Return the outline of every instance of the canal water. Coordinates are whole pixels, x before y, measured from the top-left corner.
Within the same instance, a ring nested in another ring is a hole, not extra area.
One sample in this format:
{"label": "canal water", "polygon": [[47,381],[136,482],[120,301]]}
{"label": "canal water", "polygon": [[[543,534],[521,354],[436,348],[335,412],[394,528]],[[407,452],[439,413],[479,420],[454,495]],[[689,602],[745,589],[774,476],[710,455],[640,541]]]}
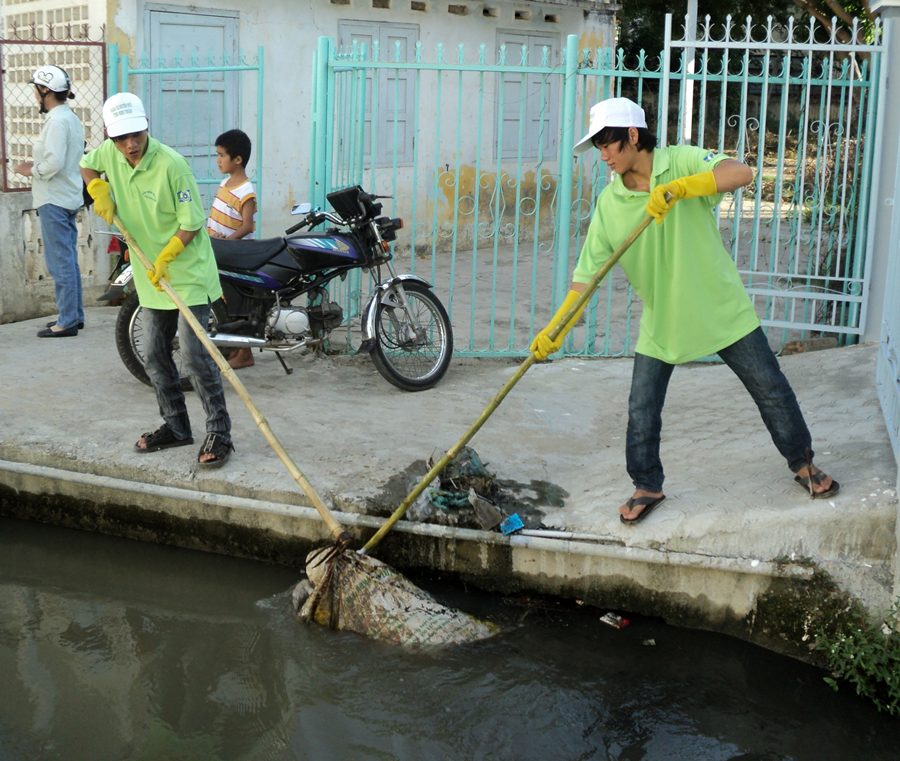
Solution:
{"label": "canal water", "polygon": [[186,761],[324,759],[459,759],[562,760],[819,761],[896,761],[900,756],[900,720],[881,715],[846,688],[835,694],[815,669],[723,636],[673,628],[650,618],[636,618],[621,631],[602,624],[599,610],[546,600],[489,596],[457,585],[417,579],[444,601],[502,623],[505,633],[478,645],[419,654],[295,621],[290,612],[289,593],[298,576],[294,570],[16,521],[0,519],[0,761]]}

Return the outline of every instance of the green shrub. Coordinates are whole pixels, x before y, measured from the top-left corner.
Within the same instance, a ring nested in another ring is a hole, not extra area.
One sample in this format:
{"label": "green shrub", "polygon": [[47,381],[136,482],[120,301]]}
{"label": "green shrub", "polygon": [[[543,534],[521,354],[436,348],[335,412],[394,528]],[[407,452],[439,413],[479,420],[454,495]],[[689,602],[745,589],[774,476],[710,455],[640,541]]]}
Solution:
{"label": "green shrub", "polygon": [[900,612],[900,597],[880,622],[868,623],[861,620],[851,624],[846,623],[834,632],[817,636],[815,649],[824,654],[831,675],[824,680],[837,691],[840,680],[852,685],[858,695],[870,699],[880,711],[884,711],[892,715],[900,715],[900,635],[895,628]]}

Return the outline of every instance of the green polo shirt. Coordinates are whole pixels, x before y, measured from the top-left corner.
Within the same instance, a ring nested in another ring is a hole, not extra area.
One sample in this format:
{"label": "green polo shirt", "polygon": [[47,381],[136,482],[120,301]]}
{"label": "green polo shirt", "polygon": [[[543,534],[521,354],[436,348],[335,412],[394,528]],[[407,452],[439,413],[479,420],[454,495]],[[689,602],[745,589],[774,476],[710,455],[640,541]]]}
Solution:
{"label": "green polo shirt", "polygon": [[[714,212],[722,194],[712,196],[681,200],[668,213],[661,224],[653,223],[641,234],[619,261],[632,286],[644,303],[636,352],[673,364],[685,363],[715,353],[747,335],[759,326],[760,322],[734,263],[723,245]],[[649,193],[628,190],[618,175],[601,193],[573,275],[573,282],[586,283],[645,217]],[[728,156],[692,146],[670,146],[653,151],[651,188],[685,176],[710,170]]]}
{"label": "green polo shirt", "polygon": [[[146,152],[137,167],[132,167],[109,138],[82,158],[81,166],[105,174],[116,202],[116,212],[125,227],[151,262],[179,229],[199,232],[169,266],[166,279],[188,306],[202,305],[220,298],[222,291],[209,237],[205,229],[206,217],[195,178],[186,160],[174,150],[151,137]],[[134,280],[141,306],[157,309],[175,309],[175,305],[165,293],[156,289],[149,281],[145,268],[133,259]]]}

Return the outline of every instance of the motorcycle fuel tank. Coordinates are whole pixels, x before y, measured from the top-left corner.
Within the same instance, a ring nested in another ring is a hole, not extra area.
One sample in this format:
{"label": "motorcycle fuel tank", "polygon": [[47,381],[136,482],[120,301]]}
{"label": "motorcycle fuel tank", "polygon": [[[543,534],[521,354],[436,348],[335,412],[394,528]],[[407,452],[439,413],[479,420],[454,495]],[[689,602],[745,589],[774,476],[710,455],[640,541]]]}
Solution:
{"label": "motorcycle fuel tank", "polygon": [[311,233],[294,236],[286,239],[289,252],[303,271],[308,272],[334,267],[350,265],[363,261],[362,253],[358,250],[356,242],[349,236],[337,234],[319,233]]}

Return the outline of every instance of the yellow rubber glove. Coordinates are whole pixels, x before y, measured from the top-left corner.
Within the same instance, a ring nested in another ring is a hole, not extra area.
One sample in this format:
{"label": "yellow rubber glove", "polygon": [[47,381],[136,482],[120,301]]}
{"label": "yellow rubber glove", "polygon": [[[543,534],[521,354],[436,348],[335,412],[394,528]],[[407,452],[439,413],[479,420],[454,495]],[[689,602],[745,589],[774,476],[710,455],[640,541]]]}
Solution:
{"label": "yellow rubber glove", "polygon": [[[713,195],[718,192],[715,178],[712,171],[708,171],[683,177],[668,183],[656,186],[650,193],[650,198],[646,207],[647,211],[659,224],[676,202],[682,199]],[[665,197],[667,193],[670,197],[667,201]]]}
{"label": "yellow rubber glove", "polygon": [[579,320],[587,302],[572,316],[559,333],[555,340],[550,339],[550,334],[556,325],[560,322],[576,303],[582,294],[577,291],[570,290],[562,303],[546,327],[537,334],[530,345],[530,350],[538,360],[546,360],[548,356],[559,350],[566,335]]}
{"label": "yellow rubber glove", "polygon": [[87,185],[87,190],[94,201],[93,207],[95,212],[109,224],[113,224],[113,219],[116,206],[111,194],[109,183],[100,178],[94,178]]}
{"label": "yellow rubber glove", "polygon": [[148,270],[148,277],[150,281],[158,290],[162,290],[159,281],[166,277],[169,265],[184,249],[184,244],[177,235],[172,237],[156,258],[152,271]]}

